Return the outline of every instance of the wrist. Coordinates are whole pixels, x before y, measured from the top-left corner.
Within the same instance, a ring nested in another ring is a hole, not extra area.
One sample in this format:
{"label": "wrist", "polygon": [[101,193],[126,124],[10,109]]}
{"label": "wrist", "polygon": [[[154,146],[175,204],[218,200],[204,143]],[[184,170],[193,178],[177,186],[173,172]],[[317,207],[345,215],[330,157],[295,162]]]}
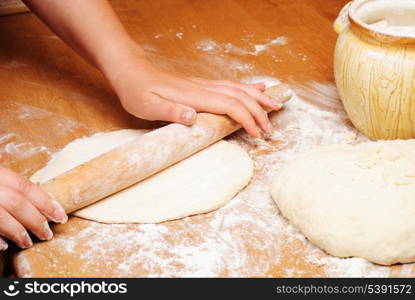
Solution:
{"label": "wrist", "polygon": [[144,66],[150,63],[146,57],[145,53],[133,40],[129,40],[122,43],[117,44],[118,48],[110,50],[107,55],[101,59],[98,67],[113,87],[114,88],[116,87],[119,81],[120,77],[123,77],[123,74],[132,68],[137,69],[140,65]]}

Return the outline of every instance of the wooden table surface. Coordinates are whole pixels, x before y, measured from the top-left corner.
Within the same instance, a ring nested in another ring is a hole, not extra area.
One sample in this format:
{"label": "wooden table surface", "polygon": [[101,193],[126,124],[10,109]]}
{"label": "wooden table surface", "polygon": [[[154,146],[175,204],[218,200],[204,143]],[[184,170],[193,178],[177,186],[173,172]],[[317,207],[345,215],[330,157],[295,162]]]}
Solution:
{"label": "wooden table surface", "polygon": [[[387,267],[380,267],[355,259],[342,260],[330,257],[310,244],[297,233],[291,235],[290,229],[281,233],[268,231],[260,222],[279,222],[281,228],[290,226],[281,217],[269,197],[262,201],[269,213],[262,215],[252,206],[250,197],[257,181],[266,180],[261,168],[257,166],[255,180],[248,192],[242,192],[236,204],[213,213],[155,225],[104,225],[72,217],[67,224],[54,226],[55,237],[51,242],[37,243],[33,248],[20,252],[13,248],[10,253],[17,276],[326,276],[358,275],[411,276],[415,273],[411,265]],[[266,76],[279,79],[291,85],[303,101],[325,112],[341,115],[345,128],[352,130],[347,122],[333,85],[332,59],[336,36],[331,25],[346,0],[297,0],[160,0],[152,1],[112,0],[112,4],[133,37],[145,50],[152,61],[168,69],[200,77],[239,80],[256,76]],[[73,139],[98,132],[126,128],[154,127],[156,124],[136,119],[124,111],[102,75],[83,61],[32,15],[28,13],[0,18],[0,163],[28,176],[45,164],[52,154]],[[259,151],[244,133],[239,132],[230,139],[243,145],[260,166],[263,157],[274,151],[284,151],[280,141],[268,139],[269,148]],[[276,130],[290,120],[289,107],[284,116],[272,116]],[[234,226],[228,224],[235,211],[247,218]],[[357,274],[349,270],[354,267],[359,267]]]}

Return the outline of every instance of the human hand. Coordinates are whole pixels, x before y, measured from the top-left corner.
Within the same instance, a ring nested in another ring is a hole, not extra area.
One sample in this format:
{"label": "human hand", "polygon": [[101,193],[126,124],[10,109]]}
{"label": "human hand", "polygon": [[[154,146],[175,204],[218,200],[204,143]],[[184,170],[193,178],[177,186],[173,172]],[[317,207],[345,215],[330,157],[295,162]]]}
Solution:
{"label": "human hand", "polygon": [[218,81],[187,77],[181,74],[167,71],[138,56],[129,59],[127,63],[118,67],[108,78],[112,84],[124,108],[130,113],[140,118],[150,120],[160,120],[180,123],[186,125],[192,125],[196,117],[196,112],[208,112],[218,114],[227,115],[239,123],[254,137],[260,136],[259,126],[264,133],[271,133],[272,127],[264,108],[279,110],[283,105],[263,92],[266,86],[262,83],[252,84],[245,84],[228,81]]}
{"label": "human hand", "polygon": [[32,241],[26,229],[26,228],[36,235],[40,240],[49,240],[54,236],[49,226],[48,221],[63,223],[67,222],[67,215],[60,205],[32,182],[20,175],[7,168],[0,166],[0,250],[8,249],[8,245],[4,238],[11,240],[17,245],[22,248],[28,248],[32,246]]}
{"label": "human hand", "polygon": [[[279,110],[281,106],[278,102],[261,92],[266,88],[263,84],[249,85],[228,81],[216,81],[187,77],[183,75],[165,70],[149,62],[145,57],[144,52],[128,34],[107,1],[97,0],[81,1],[25,0],[25,2],[53,31],[86,60],[103,72],[113,87],[125,109],[132,114],[143,119],[168,121],[191,125],[195,120],[197,112],[206,112],[227,115],[239,123],[252,135],[256,137],[260,135],[258,127],[268,134],[271,130],[271,126],[264,108]],[[88,26],[85,26],[85,16],[88,16]]]}

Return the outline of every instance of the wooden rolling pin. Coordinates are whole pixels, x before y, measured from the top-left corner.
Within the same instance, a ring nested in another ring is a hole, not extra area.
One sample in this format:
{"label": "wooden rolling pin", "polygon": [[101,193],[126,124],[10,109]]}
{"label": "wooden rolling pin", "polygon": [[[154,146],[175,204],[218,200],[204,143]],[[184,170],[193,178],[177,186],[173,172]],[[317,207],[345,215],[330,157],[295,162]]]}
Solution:
{"label": "wooden rolling pin", "polygon": [[[68,214],[126,188],[178,162],[205,148],[241,128],[240,124],[225,116],[206,113],[199,113],[195,124],[189,127],[178,124],[170,124],[146,134],[139,138],[101,155],[50,180],[40,185],[41,188],[53,196],[63,207]],[[266,93],[283,104],[293,96],[293,91],[286,85],[282,84],[266,89]]]}

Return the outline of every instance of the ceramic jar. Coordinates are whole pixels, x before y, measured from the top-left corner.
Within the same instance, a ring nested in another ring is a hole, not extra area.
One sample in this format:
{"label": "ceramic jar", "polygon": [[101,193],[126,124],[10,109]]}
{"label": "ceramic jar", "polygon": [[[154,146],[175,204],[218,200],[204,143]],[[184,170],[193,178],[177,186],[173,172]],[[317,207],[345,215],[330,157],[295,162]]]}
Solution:
{"label": "ceramic jar", "polygon": [[[415,138],[415,0],[354,0],[343,12],[343,25],[335,47],[334,66],[335,79],[339,94],[350,120],[359,131],[373,139],[402,139]],[[344,24],[346,20],[349,24]]]}

